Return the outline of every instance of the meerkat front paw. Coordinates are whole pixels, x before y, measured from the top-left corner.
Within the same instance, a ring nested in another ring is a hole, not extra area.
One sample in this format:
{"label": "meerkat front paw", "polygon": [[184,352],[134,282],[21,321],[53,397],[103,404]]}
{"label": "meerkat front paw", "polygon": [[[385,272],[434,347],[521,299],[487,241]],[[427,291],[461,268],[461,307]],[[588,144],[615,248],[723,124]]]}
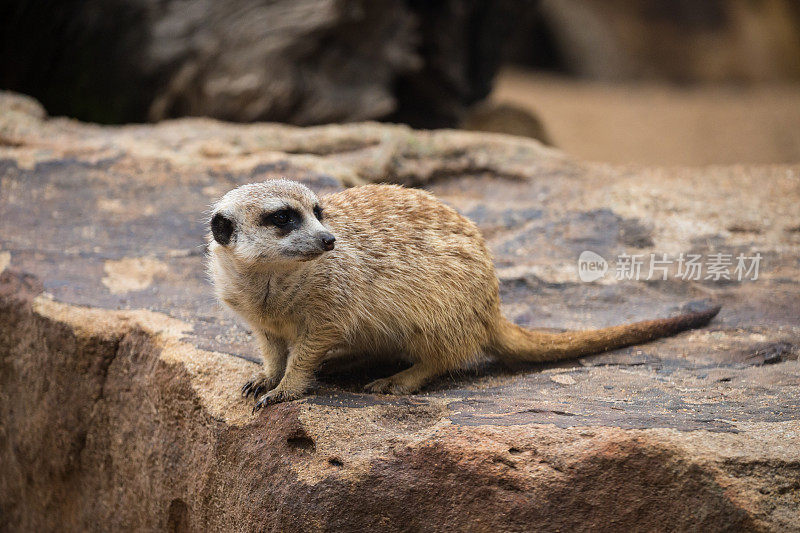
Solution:
{"label": "meerkat front paw", "polygon": [[249,381],[242,387],[241,392],[242,396],[246,398],[252,395],[255,400],[264,392],[275,388],[280,380],[280,376],[270,376],[262,372],[259,372]]}
{"label": "meerkat front paw", "polygon": [[291,391],[280,387],[276,387],[258,398],[253,408],[253,414],[264,407],[275,404],[298,399],[302,397],[303,392]]}

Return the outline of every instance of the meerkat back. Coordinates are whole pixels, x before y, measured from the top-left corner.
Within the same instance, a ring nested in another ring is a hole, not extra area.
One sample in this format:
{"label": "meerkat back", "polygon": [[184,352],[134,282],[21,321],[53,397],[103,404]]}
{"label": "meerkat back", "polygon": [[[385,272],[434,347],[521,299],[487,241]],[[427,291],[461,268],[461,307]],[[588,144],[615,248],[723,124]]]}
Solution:
{"label": "meerkat back", "polygon": [[348,285],[353,293],[350,300],[359,303],[364,315],[355,317],[353,326],[357,336],[386,330],[390,341],[396,339],[395,345],[386,348],[405,351],[404,355],[416,361],[428,357],[448,360],[445,364],[474,357],[487,339],[487,329],[498,317],[498,288],[491,258],[480,232],[472,222],[425,191],[390,185],[370,185],[346,190],[323,198],[329,226],[337,236],[337,248],[330,259],[350,266]]}

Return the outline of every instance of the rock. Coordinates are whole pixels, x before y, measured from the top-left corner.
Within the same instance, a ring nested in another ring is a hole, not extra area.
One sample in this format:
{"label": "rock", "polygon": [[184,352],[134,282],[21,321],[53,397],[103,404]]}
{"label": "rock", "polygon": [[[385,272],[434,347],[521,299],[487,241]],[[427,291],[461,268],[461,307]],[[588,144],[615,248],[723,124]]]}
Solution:
{"label": "rock", "polygon": [[530,137],[548,145],[553,145],[541,120],[534,114],[527,110],[509,103],[499,103],[488,101],[476,105],[469,109],[460,126],[463,129],[471,131],[481,131],[508,134],[518,136]]}
{"label": "rock", "polygon": [[419,68],[421,61],[414,47],[414,15],[399,1],[379,2],[316,0],[266,2],[235,0],[223,4],[201,0],[153,2],[145,0],[116,0],[104,3],[70,0],[59,6],[18,5],[15,1],[0,9],[5,39],[0,67],[0,87],[31,92],[43,100],[51,112],[105,123],[138,122],[177,116],[204,115],[238,121],[275,120],[303,124],[376,118],[391,113],[397,107],[391,85],[400,74]]}
{"label": "rock", "polygon": [[[8,530],[389,530],[686,530],[797,531],[800,469],[800,308],[800,242],[796,231],[800,166],[634,169],[582,164],[530,140],[498,135],[446,131],[422,132],[398,126],[367,124],[306,128],[261,124],[238,126],[206,119],[186,119],[149,126],[100,127],[62,119],[48,119],[10,94],[0,99],[0,132],[16,140],[0,146],[0,508]],[[256,355],[246,330],[214,302],[203,269],[205,209],[218,196],[237,184],[281,176],[300,180],[322,193],[360,182],[391,180],[427,188],[479,222],[496,257],[505,313],[519,323],[546,328],[585,328],[669,315],[685,303],[713,296],[725,306],[709,328],[560,365],[503,369],[491,363],[436,382],[420,394],[398,397],[363,394],[360,386],[395,367],[330,367],[320,374],[320,386],[306,399],[270,407],[255,416],[237,391],[255,368]],[[614,258],[620,254],[762,254],[758,280],[616,280]],[[576,259],[587,248],[612,262],[607,275],[594,283],[580,283]],[[760,220],[760,233],[727,230],[742,220]],[[646,228],[648,238],[630,242],[630,227]]]}
{"label": "rock", "polygon": [[506,36],[505,27],[512,23],[514,2],[481,0],[430,2],[342,0],[231,0],[223,3],[204,0],[116,0],[105,2],[66,0],[57,6],[12,2],[0,6],[0,31],[5,36],[0,61],[0,88],[30,93],[42,100],[51,113],[104,123],[144,122],[184,116],[206,116],[237,121],[271,120],[303,125],[388,118],[421,126],[455,126],[468,105],[488,95],[501,55],[495,44]]}
{"label": "rock", "polygon": [[577,383],[573,377],[566,374],[558,374],[550,376],[553,382],[559,383],[563,385],[573,385]]}

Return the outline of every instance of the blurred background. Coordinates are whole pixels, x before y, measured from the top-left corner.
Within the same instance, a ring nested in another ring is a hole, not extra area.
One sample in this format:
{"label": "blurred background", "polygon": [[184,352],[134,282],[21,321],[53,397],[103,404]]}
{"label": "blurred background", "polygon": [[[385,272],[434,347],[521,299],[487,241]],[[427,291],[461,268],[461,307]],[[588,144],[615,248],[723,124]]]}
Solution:
{"label": "blurred background", "polygon": [[50,114],[109,124],[154,121],[187,116],[205,116],[238,122],[273,121],[304,125],[371,120],[399,122],[420,128],[462,128],[536,137],[582,159],[618,164],[693,165],[745,163],[788,163],[800,161],[800,0],[255,0],[4,0],[0,5],[0,88],[29,94],[42,102]]}

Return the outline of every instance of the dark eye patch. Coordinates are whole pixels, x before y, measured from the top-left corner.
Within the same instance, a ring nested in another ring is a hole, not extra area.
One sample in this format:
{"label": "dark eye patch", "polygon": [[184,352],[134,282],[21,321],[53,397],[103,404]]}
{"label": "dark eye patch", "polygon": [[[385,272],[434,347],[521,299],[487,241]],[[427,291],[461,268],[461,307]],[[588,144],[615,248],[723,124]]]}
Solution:
{"label": "dark eye patch", "polygon": [[313,209],[314,216],[320,221],[322,221],[323,217],[322,209],[321,209],[319,205],[315,205]]}
{"label": "dark eye patch", "polygon": [[283,208],[272,212],[262,213],[259,224],[266,227],[273,226],[287,233],[299,227],[302,223],[302,216],[298,211],[292,208]]}

